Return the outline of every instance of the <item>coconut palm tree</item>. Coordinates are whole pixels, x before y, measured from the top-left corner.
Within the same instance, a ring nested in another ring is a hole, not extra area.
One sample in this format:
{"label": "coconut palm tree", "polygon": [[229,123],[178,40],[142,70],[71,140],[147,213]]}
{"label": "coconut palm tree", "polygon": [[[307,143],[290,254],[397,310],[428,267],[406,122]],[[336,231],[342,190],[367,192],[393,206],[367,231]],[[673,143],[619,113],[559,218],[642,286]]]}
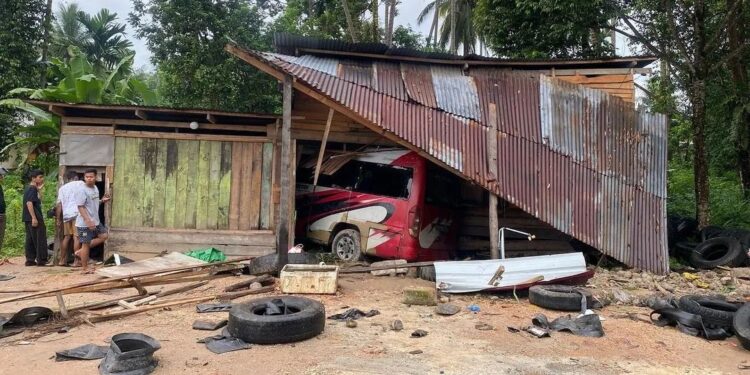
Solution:
{"label": "coconut palm tree", "polygon": [[93,63],[108,70],[112,69],[123,57],[133,53],[132,48],[133,44],[124,37],[125,29],[125,24],[117,23],[117,13],[110,13],[109,9],[103,8],[95,16],[91,16],[83,12],[79,13],[79,21],[86,30],[87,36],[82,49]]}
{"label": "coconut palm tree", "polygon": [[[444,49],[455,41],[455,49],[462,47],[464,55],[475,53],[475,47],[481,39],[474,26],[473,17],[473,11],[476,5],[476,0],[433,0],[427,4],[418,16],[417,21],[419,25],[423,24],[431,14],[432,24],[431,29],[434,34],[432,46],[435,47],[439,46]],[[452,5],[456,6],[453,15],[454,21],[451,20],[451,13]],[[454,30],[455,31],[451,32],[453,21],[455,23]]]}
{"label": "coconut palm tree", "polygon": [[52,42],[50,50],[52,56],[62,57],[67,59],[70,56],[66,56],[69,46],[74,46],[82,49],[87,36],[86,31],[79,20],[80,13],[82,13],[77,3],[66,4],[62,3],[58,8],[52,27]]}

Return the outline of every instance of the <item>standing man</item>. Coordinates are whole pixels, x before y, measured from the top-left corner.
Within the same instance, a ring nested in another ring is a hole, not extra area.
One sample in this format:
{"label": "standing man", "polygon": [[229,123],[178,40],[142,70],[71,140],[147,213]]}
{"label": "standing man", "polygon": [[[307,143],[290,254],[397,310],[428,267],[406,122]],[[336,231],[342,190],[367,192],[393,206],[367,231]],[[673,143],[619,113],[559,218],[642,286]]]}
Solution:
{"label": "standing man", "polygon": [[79,246],[76,230],[76,219],[78,215],[78,208],[75,197],[75,193],[84,186],[84,182],[79,180],[77,172],[73,171],[68,171],[65,176],[66,183],[59,190],[56,211],[57,220],[62,220],[63,232],[63,237],[60,248],[60,253],[59,266],[66,266],[67,260],[72,239],[73,251],[77,250]]}
{"label": "standing man", "polygon": [[5,213],[6,215],[6,206],[2,184],[4,177],[7,172],[4,168],[0,167],[0,250],[2,250],[4,240],[4,236],[6,223]]}
{"label": "standing man", "polygon": [[32,170],[29,175],[30,177],[30,182],[25,189],[23,197],[23,210],[22,219],[25,224],[26,234],[25,246],[26,266],[45,266],[47,262],[47,248],[46,229],[42,212],[40,193],[44,183],[44,176],[41,170]]}
{"label": "standing man", "polygon": [[101,223],[99,219],[99,209],[100,203],[106,203],[110,198],[106,195],[100,200],[99,195],[99,191],[96,185],[97,173],[97,169],[89,169],[84,172],[84,185],[75,191],[75,201],[78,208],[79,214],[76,220],[76,228],[81,247],[75,254],[80,260],[84,274],[94,273],[88,269],[88,264],[90,249],[104,243],[108,237],[106,228]]}

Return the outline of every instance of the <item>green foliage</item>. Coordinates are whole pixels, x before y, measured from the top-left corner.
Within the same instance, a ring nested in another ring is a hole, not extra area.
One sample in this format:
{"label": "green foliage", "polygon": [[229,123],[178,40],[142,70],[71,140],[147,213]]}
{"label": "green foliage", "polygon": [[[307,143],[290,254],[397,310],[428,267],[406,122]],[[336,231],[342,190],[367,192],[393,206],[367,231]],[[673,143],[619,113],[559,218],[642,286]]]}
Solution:
{"label": "green foliage", "polygon": [[[4,243],[2,249],[0,249],[0,259],[3,258],[21,255],[24,253],[25,227],[21,219],[23,206],[22,202],[23,196],[23,191],[27,183],[17,172],[7,174],[2,182],[6,203],[6,229]],[[52,173],[48,174],[45,180],[45,184],[42,193],[42,207],[44,213],[54,205],[57,193],[56,170],[56,165]],[[45,214],[45,223],[48,237],[54,235],[54,219],[46,218]],[[47,163],[46,161],[38,160],[42,163]]]}
{"label": "green foliage", "polygon": [[393,35],[393,43],[394,47],[404,48],[421,49],[425,48],[425,37],[420,33],[414,30],[409,26],[404,26],[400,25],[395,27]]}
{"label": "green foliage", "polygon": [[486,41],[487,45],[499,55],[508,57],[531,58],[546,58],[595,57],[611,55],[613,51],[602,28],[614,15],[615,9],[609,5],[612,1],[602,0],[478,0],[474,18],[478,32]]}
{"label": "green foliage", "polygon": [[428,19],[433,20],[436,3],[440,25],[438,43],[432,48],[439,47],[445,50],[450,50],[450,44],[452,39],[456,39],[456,49],[462,48],[464,55],[474,53],[476,45],[479,41],[484,41],[484,36],[479,33],[476,24],[476,18],[475,14],[477,5],[477,0],[456,0],[455,5],[456,14],[455,17],[455,35],[451,35],[451,6],[450,1],[446,0],[429,2],[418,16],[417,21],[420,25]]}
{"label": "green foliage", "polygon": [[[730,172],[712,175],[709,180],[711,192],[710,202],[711,210],[711,224],[728,227],[750,228],[750,201],[744,198],[736,173]],[[672,165],[669,171],[668,180],[668,213],[689,217],[695,217],[695,208],[694,179],[692,166]]]}
{"label": "green foliage", "polygon": [[[312,14],[309,13],[308,0],[288,0],[283,12],[273,23],[272,30],[278,32],[287,32],[300,35],[347,40],[351,42],[351,37],[348,32],[344,9],[340,0],[317,0],[313,2]],[[348,4],[357,41],[373,41],[372,24],[365,19],[365,14],[368,10],[370,1],[362,0],[345,0]]]}
{"label": "green foliage", "polygon": [[246,1],[232,0],[218,2],[207,0],[189,0],[177,2],[161,0],[134,0],[134,11],[129,18],[139,37],[144,38],[153,56],[153,61],[158,67],[159,90],[165,105],[178,107],[211,108],[236,111],[274,112],[280,110],[280,96],[273,79],[244,62],[225,52],[224,47],[230,38],[245,47],[258,50],[269,50],[271,41],[264,33],[263,12]]}

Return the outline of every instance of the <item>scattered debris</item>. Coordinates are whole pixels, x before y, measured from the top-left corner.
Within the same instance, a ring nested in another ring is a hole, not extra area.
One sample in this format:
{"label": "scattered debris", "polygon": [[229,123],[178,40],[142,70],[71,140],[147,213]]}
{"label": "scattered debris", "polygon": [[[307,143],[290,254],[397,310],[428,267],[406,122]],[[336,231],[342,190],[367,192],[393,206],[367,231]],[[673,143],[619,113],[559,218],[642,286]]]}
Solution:
{"label": "scattered debris", "polygon": [[351,319],[355,320],[359,319],[363,317],[370,317],[375,316],[380,314],[379,310],[372,309],[367,312],[365,312],[356,308],[350,308],[343,313],[335,314],[328,317],[328,319],[335,320],[343,321]]}
{"label": "scattered debris", "polygon": [[216,354],[221,354],[234,351],[249,349],[252,345],[238,338],[232,337],[226,327],[221,333],[222,334],[207,337],[198,341],[198,343],[204,343],[208,350]]}
{"label": "scattered debris", "polygon": [[472,305],[467,306],[467,309],[472,312],[476,314],[477,313],[481,311],[481,309],[478,305],[474,304],[470,304]]}
{"label": "scattered debris", "polygon": [[241,282],[230,285],[224,288],[224,292],[230,292],[239,290],[244,289],[249,287],[253,290],[252,286],[256,283],[260,283],[262,285],[267,284],[274,281],[274,279],[271,275],[265,274],[264,275],[252,276],[246,280]]}
{"label": "scattered debris", "polygon": [[199,313],[204,313],[223,312],[231,310],[232,304],[230,303],[224,302],[222,303],[214,303],[198,304],[196,307],[196,311]]}
{"label": "scattered debris", "polygon": [[475,329],[483,331],[487,331],[494,330],[494,328],[493,326],[486,323],[480,322],[475,325]]}
{"label": "scattered debris", "polygon": [[427,336],[428,332],[424,330],[418,329],[411,333],[411,337],[414,338],[418,338]]}
{"label": "scattered debris", "polygon": [[0,274],[0,281],[5,281],[10,280],[15,278],[16,277],[12,275],[8,275]]}
{"label": "scattered debris", "polygon": [[100,359],[105,357],[108,350],[108,346],[100,346],[93,344],[87,344],[71,349],[69,349],[56,352],[55,357],[55,361],[59,362],[73,360],[87,360]]}
{"label": "scattered debris", "polygon": [[437,314],[442,315],[449,316],[454,315],[460,312],[461,308],[456,305],[448,303],[441,303],[439,304],[438,304],[435,310]]}
{"label": "scattered debris", "polygon": [[513,333],[517,333],[521,331],[521,330],[514,327],[508,326],[507,327],[508,332]]}
{"label": "scattered debris", "polygon": [[385,266],[396,266],[403,265],[407,264],[407,261],[403,259],[396,259],[394,260],[388,260],[372,263],[370,267],[375,269],[369,272],[375,276],[395,276],[398,274],[406,274],[409,268],[400,268],[378,269]]}
{"label": "scattered debris", "polygon": [[564,285],[536,285],[529,288],[529,302],[535,305],[549,309],[567,311],[583,311],[593,306],[593,300],[591,292],[583,288]]}
{"label": "scattered debris", "polygon": [[394,320],[389,323],[389,328],[394,331],[398,331],[396,332],[403,330],[404,327],[402,321],[400,320]]}
{"label": "scattered debris", "polygon": [[524,328],[524,332],[525,331],[538,338],[550,337],[550,334],[548,330],[535,326],[531,326]]}
{"label": "scattered debris", "polygon": [[346,327],[351,328],[356,328],[357,326],[357,321],[353,319],[347,319],[346,322]]}
{"label": "scattered debris", "polygon": [[109,349],[104,359],[99,365],[99,371],[101,375],[132,374],[148,374],[152,372],[158,364],[158,360],[152,356],[161,347],[160,343],[152,337],[139,333],[121,333],[112,337]]}
{"label": "scattered debris", "polygon": [[221,251],[215,248],[211,247],[211,248],[193,250],[184,254],[190,257],[201,260],[208,263],[222,262],[226,260],[225,254]]}
{"label": "scattered debris", "polygon": [[578,336],[597,337],[601,337],[605,335],[598,315],[594,314],[581,316],[574,319],[569,315],[559,317],[550,322],[544,314],[537,314],[532,319],[532,324],[537,327],[547,330],[558,331],[568,331]]}
{"label": "scattered debris", "polygon": [[421,354],[424,352],[422,350],[413,350],[408,353],[414,355]]}
{"label": "scattered debris", "polygon": [[721,300],[697,296],[685,296],[678,302],[671,300],[662,302],[655,306],[650,318],[653,323],[658,326],[676,326],[679,331],[694,336],[700,336],[710,340],[722,340],[732,335],[732,323],[737,307]]}
{"label": "scattered debris", "polygon": [[213,331],[223,327],[227,325],[227,319],[220,320],[197,320],[193,322],[192,328],[196,330],[204,330]]}
{"label": "scattered debris", "polygon": [[408,305],[415,305],[436,306],[436,293],[434,288],[424,287],[407,287],[403,289],[403,294],[404,298],[402,302]]}

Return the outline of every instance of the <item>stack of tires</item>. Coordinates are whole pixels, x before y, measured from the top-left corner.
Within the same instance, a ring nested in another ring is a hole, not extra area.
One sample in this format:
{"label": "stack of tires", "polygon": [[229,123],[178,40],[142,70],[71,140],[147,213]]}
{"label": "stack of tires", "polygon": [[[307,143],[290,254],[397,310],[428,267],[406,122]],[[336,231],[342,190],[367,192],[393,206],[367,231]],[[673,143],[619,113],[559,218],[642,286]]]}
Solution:
{"label": "stack of tires", "polygon": [[668,217],[668,237],[672,255],[683,258],[692,266],[699,269],[712,269],[720,266],[737,267],[747,265],[750,254],[750,230],[736,229],[727,229],[715,226],[708,226],[697,232],[697,222],[693,219],[674,217]]}
{"label": "stack of tires", "polygon": [[741,344],[745,349],[750,350],[750,303],[741,304],[728,302],[716,297],[710,297],[695,295],[687,295],[680,298],[677,304],[680,310],[693,315],[700,316],[700,320],[696,327],[691,327],[698,329],[723,329],[728,334],[725,336],[736,335]]}

